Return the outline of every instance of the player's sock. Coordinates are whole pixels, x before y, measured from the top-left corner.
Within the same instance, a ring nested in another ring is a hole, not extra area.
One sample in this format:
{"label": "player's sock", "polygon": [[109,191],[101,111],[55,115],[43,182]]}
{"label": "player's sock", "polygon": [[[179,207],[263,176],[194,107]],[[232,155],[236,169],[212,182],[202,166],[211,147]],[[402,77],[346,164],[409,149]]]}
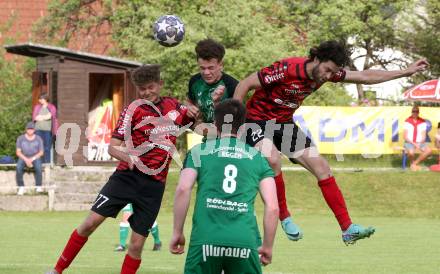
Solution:
{"label": "player's sock", "polygon": [[154,244],[159,244],[161,243],[159,235],[159,229],[157,223],[155,222],[152,227],[150,231],[154,239]]}
{"label": "player's sock", "polygon": [[119,226],[119,242],[120,246],[125,247],[126,245],[126,241],[128,237],[129,231],[129,223],[127,223],[121,222]]}
{"label": "player's sock", "polygon": [[336,182],[334,176],[318,181],[318,184],[325,199],[328,205],[333,212],[342,230],[345,231],[352,223],[347,210],[344,198]]}
{"label": "player's sock", "polygon": [[130,255],[126,254],[122,267],[121,272],[120,274],[135,274],[141,263],[141,259],[136,259],[131,257]]}
{"label": "player's sock", "polygon": [[56,271],[61,274],[65,268],[66,269],[69,266],[81,249],[87,241],[89,237],[84,237],[78,234],[76,228],[71,235],[63,251],[61,256],[60,256],[56,265],[55,268]]}
{"label": "player's sock", "polygon": [[274,177],[276,186],[278,200],[279,210],[279,218],[281,221],[290,216],[290,212],[288,210],[286,201],[285,190],[285,186],[282,174],[281,172],[280,174]]}

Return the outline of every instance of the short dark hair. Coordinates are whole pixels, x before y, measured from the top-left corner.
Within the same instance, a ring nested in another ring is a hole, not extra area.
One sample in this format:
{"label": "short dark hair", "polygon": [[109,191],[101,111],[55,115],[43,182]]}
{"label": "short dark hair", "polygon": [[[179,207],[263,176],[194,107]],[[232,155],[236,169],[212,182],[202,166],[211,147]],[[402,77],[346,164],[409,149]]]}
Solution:
{"label": "short dark hair", "polygon": [[154,82],[160,82],[160,65],[156,64],[152,64],[150,65],[143,65],[133,70],[131,76],[131,80],[134,85],[138,86],[142,86],[149,83]]}
{"label": "short dark hair", "polygon": [[47,101],[49,100],[49,95],[46,93],[41,93],[38,97],[38,99],[43,99]]}
{"label": "short dark hair", "polygon": [[208,38],[209,39],[205,39],[198,42],[195,48],[195,51],[198,59],[200,58],[205,60],[209,60],[213,58],[217,59],[218,61],[222,61],[223,58],[225,54],[225,49],[223,45],[216,41],[212,39]]}
{"label": "short dark hair", "polygon": [[[214,113],[214,123],[217,128],[221,133],[224,124],[231,124],[232,128],[231,133],[236,135],[240,127],[244,124],[246,115],[246,109],[242,103],[235,99],[226,99],[218,104],[215,108]],[[228,119],[233,118],[230,120]]]}
{"label": "short dark hair", "polygon": [[333,40],[329,40],[331,41],[326,41],[321,43],[318,47],[311,47],[309,54],[310,59],[314,59],[316,57],[320,62],[333,61],[337,65],[341,67],[348,65],[350,59],[349,54],[346,48],[343,44]]}
{"label": "short dark hair", "polygon": [[438,122],[438,124],[437,128],[440,129],[440,122]]}

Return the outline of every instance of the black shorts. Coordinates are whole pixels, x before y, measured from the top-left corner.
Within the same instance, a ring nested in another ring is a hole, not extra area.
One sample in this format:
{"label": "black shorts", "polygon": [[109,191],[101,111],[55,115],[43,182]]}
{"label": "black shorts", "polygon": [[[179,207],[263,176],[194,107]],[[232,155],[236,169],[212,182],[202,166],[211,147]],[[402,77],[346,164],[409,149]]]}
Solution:
{"label": "black shorts", "polygon": [[165,184],[153,179],[148,175],[136,170],[116,170],[110,177],[108,181],[100,191],[91,209],[93,211],[105,217],[116,217],[121,209],[131,202],[133,209],[133,213],[128,220],[133,231],[144,236],[148,236],[149,230],[152,226],[159,212],[164,191]]}
{"label": "black shorts", "polygon": [[273,142],[277,149],[285,155],[290,156],[293,152],[304,150],[305,148],[314,147],[315,145],[309,136],[306,135],[294,122],[282,123],[277,123],[273,120],[267,121],[260,121],[246,120],[246,143],[254,147],[259,142],[265,138],[269,139]]}

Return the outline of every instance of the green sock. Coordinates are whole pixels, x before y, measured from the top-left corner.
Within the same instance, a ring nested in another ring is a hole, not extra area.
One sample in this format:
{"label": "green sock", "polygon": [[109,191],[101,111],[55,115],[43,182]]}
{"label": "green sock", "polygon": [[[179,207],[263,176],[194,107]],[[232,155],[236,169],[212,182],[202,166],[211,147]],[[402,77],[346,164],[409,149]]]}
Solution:
{"label": "green sock", "polygon": [[152,225],[154,226],[150,229],[150,231],[154,239],[154,244],[159,244],[161,243],[159,235],[159,229],[157,223],[156,225]]}
{"label": "green sock", "polygon": [[129,225],[130,224],[121,222],[119,228],[120,228],[119,233],[119,235],[120,245],[124,247],[126,246],[126,241],[128,237],[129,231]]}

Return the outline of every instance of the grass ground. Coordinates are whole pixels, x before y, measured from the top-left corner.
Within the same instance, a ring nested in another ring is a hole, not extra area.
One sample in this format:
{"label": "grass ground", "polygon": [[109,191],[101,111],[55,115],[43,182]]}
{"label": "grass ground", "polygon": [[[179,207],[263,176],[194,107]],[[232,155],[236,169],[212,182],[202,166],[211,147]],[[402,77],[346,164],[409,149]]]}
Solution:
{"label": "grass ground", "polygon": [[[347,247],[342,243],[339,229],[321,196],[319,189],[314,178],[306,172],[286,172],[288,200],[296,221],[302,228],[306,237],[298,243],[288,242],[279,227],[274,251],[273,264],[263,269],[265,273],[327,274],[396,273],[440,273],[440,200],[440,173],[420,172],[415,173],[390,171],[391,172],[365,172],[337,173],[336,178],[346,198],[354,222],[366,225],[373,225],[378,229],[372,238],[360,241],[356,245]],[[72,230],[85,216],[87,212],[0,212],[0,273],[41,273],[53,265]],[[123,259],[123,254],[112,252],[118,238],[118,221],[110,219],[94,234],[66,273],[119,273],[120,265]],[[177,173],[171,173],[162,209],[158,219],[164,248],[161,252],[151,252],[152,240],[147,240],[143,263],[139,273],[182,273],[185,256],[173,256],[167,251],[172,225],[172,201]],[[257,212],[260,217],[262,210],[261,202],[257,202]],[[189,237],[190,221],[187,221],[187,237]]]}

